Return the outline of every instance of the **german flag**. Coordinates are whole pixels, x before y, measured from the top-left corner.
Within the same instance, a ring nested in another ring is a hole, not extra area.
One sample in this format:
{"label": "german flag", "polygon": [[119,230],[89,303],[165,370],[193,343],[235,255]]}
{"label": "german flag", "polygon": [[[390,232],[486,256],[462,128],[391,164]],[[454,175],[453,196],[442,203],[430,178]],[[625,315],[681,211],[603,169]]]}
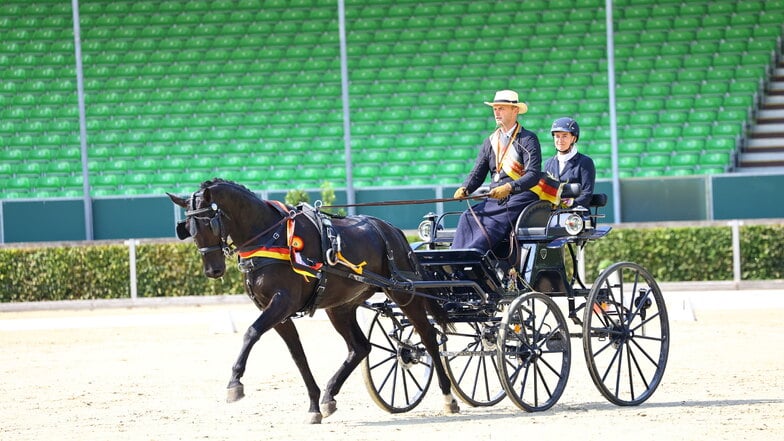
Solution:
{"label": "german flag", "polygon": [[541,178],[537,185],[531,188],[531,191],[538,195],[540,199],[548,201],[556,206],[560,204],[561,194],[564,185],[550,176],[546,176]]}

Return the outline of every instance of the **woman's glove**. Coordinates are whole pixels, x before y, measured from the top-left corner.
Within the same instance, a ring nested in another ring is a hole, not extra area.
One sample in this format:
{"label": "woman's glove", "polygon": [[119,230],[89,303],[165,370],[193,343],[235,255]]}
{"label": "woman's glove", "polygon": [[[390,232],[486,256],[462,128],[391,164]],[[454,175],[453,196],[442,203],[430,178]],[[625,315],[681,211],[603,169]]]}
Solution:
{"label": "woman's glove", "polygon": [[455,192],[453,198],[456,199],[460,199],[464,198],[468,196],[467,191],[465,187],[459,187]]}

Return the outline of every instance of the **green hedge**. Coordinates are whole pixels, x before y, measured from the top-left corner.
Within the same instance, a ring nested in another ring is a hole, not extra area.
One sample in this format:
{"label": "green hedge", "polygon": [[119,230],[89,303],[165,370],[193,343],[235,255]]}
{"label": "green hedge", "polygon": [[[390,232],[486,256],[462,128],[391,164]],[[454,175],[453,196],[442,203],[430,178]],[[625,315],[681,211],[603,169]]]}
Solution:
{"label": "green hedge", "polygon": [[[119,244],[80,245],[19,248],[0,248],[0,302],[117,298],[130,298],[128,246]],[[654,228],[615,228],[607,237],[586,246],[586,281],[592,281],[597,277],[599,267],[608,262],[633,261],[648,269],[658,281],[712,281],[733,280],[731,228],[725,226]],[[237,294],[244,292],[242,275],[232,259],[227,260],[227,272],[222,279],[209,279],[203,275],[200,255],[191,242],[156,242],[137,245],[137,296],[150,297]],[[767,224],[740,226],[741,267],[743,280],[761,280],[784,279],[784,225]]]}
{"label": "green hedge", "polygon": [[[677,228],[655,228],[641,229],[615,228],[606,238],[589,244],[586,248],[586,266],[587,280],[594,280],[602,263],[620,261],[633,261],[648,269],[657,281],[712,281],[733,280],[732,232],[729,227],[681,227]],[[741,280],[768,280],[784,278],[784,225],[751,225],[740,227]]]}
{"label": "green hedge", "polygon": [[[0,302],[121,298],[130,298],[129,248],[124,245],[85,245],[33,248],[12,248],[0,249]],[[137,246],[137,296],[142,297],[190,296],[196,295],[235,294],[244,292],[242,275],[235,264],[227,260],[227,272],[222,279],[209,279],[203,275],[200,256],[191,242],[144,244]]]}

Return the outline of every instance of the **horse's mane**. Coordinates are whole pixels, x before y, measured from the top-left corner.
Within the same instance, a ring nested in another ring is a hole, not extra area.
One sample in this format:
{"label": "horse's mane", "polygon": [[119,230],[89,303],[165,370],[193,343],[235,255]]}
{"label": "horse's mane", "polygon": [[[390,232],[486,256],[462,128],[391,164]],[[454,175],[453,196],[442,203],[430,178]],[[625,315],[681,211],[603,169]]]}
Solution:
{"label": "horse's mane", "polygon": [[203,190],[209,187],[220,184],[226,185],[241,191],[247,195],[261,202],[261,198],[260,198],[252,191],[243,185],[232,181],[216,177],[216,178],[202,182],[200,189]]}

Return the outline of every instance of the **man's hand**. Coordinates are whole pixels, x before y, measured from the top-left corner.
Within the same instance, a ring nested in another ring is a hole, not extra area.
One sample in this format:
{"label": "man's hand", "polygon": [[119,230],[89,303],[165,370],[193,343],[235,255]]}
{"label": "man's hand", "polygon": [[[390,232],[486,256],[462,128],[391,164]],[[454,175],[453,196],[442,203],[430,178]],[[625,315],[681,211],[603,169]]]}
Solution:
{"label": "man's hand", "polygon": [[468,196],[467,191],[465,187],[459,187],[455,192],[453,198],[456,199],[460,199],[464,198]]}
{"label": "man's hand", "polygon": [[511,194],[512,188],[511,183],[506,183],[506,184],[496,187],[490,190],[488,197],[496,199],[503,199],[507,197]]}

